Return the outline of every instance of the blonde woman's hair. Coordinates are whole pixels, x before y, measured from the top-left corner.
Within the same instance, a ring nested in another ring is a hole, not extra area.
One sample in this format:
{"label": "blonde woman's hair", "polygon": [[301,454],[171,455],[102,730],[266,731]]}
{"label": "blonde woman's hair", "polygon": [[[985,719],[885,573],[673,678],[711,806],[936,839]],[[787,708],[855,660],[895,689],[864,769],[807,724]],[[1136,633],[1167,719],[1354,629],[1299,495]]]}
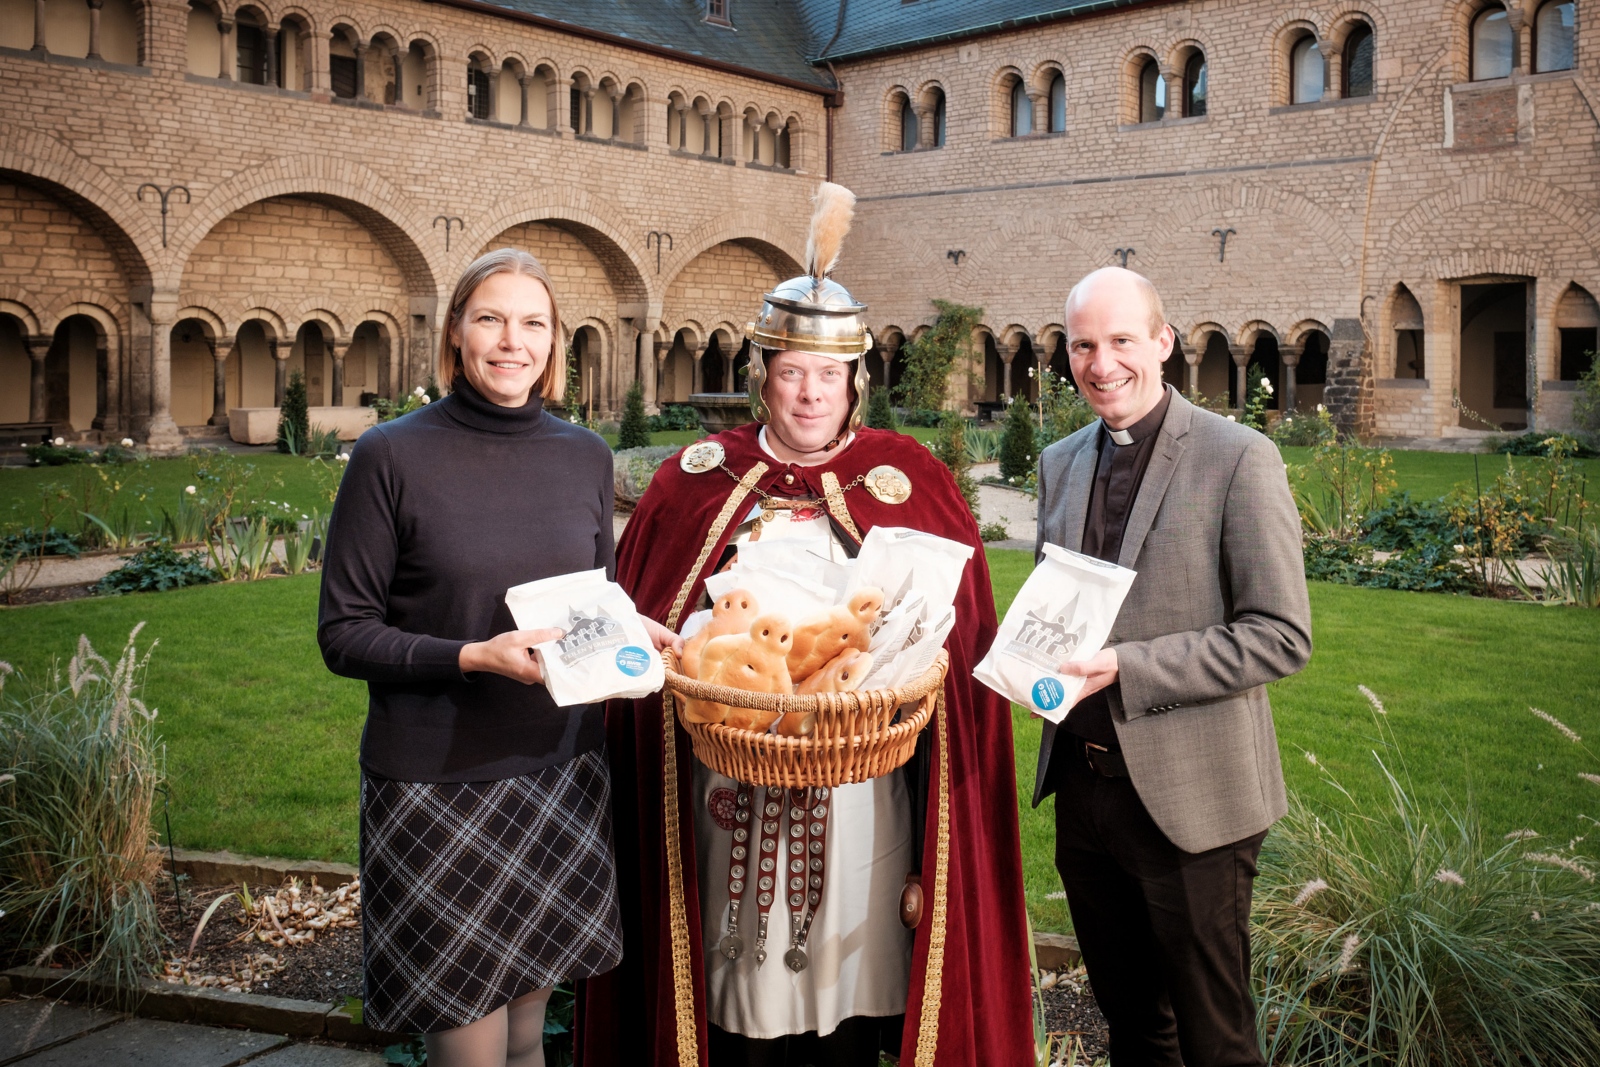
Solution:
{"label": "blonde woman's hair", "polygon": [[566,382],[566,348],[554,286],[546,269],[536,257],[520,249],[502,248],[482,254],[468,266],[457,283],[449,304],[443,325],[437,366],[439,383],[448,386],[460,371],[460,353],[451,336],[461,319],[468,301],[479,286],[495,274],[514,273],[537,279],[545,287],[551,306],[551,346],[545,369],[535,387],[544,400],[555,402],[563,401]]}

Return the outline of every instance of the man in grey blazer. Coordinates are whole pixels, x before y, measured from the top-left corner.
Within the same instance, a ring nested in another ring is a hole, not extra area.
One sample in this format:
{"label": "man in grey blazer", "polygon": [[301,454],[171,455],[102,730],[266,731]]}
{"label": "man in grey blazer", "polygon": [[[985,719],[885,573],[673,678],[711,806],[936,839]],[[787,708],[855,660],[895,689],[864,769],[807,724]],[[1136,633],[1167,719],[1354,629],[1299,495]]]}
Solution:
{"label": "man in grey blazer", "polygon": [[1267,830],[1287,806],[1266,684],[1302,669],[1311,653],[1310,615],[1301,554],[1300,523],[1277,448],[1261,434],[1191,404],[1161,380],[1175,340],[1153,285],[1132,271],[1106,267],[1079,281],[1066,303],[1067,346],[1075,381],[1100,420],[1044,450],[1039,462],[1039,539],[1138,571],[1105,649],[1086,662],[1065,664],[1062,671],[1086,677],[1085,689],[1062,724],[1044,727],[1033,803],[1056,794],[1057,861],[1093,991],[1108,1021],[1114,1067],[1228,1067],[1263,1064],[1249,982],[1249,912],[1256,861]]}

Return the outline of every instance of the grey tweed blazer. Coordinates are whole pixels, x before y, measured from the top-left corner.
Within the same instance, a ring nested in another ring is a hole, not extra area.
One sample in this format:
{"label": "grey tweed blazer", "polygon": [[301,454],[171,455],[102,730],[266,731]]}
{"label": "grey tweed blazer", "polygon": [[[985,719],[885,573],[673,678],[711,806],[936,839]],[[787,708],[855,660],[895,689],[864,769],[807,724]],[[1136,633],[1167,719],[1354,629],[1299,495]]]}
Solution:
{"label": "grey tweed blazer", "polygon": [[[1108,641],[1118,652],[1120,686],[1109,692],[1113,723],[1135,788],[1156,823],[1175,845],[1193,854],[1262,832],[1286,812],[1287,802],[1266,683],[1300,671],[1311,655],[1310,611],[1302,561],[1300,522],[1278,450],[1269,438],[1174,396],[1130,515],[1118,562],[1138,572]],[[1039,459],[1039,541],[1079,550],[1097,460],[1099,420],[1046,449]],[[1071,736],[1045,723],[1033,803],[1043,800],[1052,745]]]}

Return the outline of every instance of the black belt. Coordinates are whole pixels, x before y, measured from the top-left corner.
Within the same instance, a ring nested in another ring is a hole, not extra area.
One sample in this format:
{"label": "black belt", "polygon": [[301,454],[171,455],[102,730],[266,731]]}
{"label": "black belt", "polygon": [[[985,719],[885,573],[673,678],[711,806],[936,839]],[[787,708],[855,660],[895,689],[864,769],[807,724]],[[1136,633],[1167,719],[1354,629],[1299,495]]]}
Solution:
{"label": "black belt", "polygon": [[1083,740],[1082,749],[1086,760],[1091,768],[1103,777],[1112,778],[1126,778],[1130,777],[1126,762],[1120,750],[1114,750]]}

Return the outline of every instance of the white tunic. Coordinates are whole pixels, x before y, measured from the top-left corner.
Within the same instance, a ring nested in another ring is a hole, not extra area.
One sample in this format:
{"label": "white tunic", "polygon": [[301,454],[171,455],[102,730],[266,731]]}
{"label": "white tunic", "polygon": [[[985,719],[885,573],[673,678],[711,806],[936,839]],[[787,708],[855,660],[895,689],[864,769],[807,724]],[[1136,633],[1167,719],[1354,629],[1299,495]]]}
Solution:
{"label": "white tunic", "polygon": [[[912,935],[898,920],[900,895],[912,862],[912,824],[907,789],[899,773],[830,791],[823,898],[805,944],[810,966],[797,975],[783,963],[790,944],[791,921],[786,892],[777,892],[769,913],[766,962],[758,968],[754,956],[760,909],[752,875],[743,894],[738,932],[745,950],[732,962],[716,950],[728,930],[731,827],[727,814],[738,783],[694,762],[695,829],[707,989],[708,1022],[730,1032],[761,1040],[812,1031],[824,1036],[852,1016],[884,1017],[904,1013],[911,965]],[[834,536],[823,511],[796,522],[784,511],[763,525],[759,539]],[[734,538],[737,543],[748,540],[755,508]],[[754,857],[759,830],[752,820],[749,848]],[[781,842],[787,840],[787,799],[780,823]],[[764,798],[764,789],[752,790],[756,804]],[[844,554],[835,541],[831,543],[837,558]]]}

